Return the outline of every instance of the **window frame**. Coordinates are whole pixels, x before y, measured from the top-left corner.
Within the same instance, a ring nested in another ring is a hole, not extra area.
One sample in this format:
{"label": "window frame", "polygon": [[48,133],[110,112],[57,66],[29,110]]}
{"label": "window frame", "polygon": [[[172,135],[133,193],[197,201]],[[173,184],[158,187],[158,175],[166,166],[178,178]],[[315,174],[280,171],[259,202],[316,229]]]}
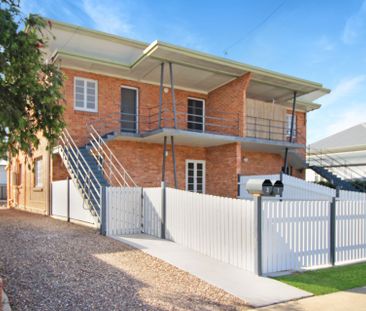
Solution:
{"label": "window frame", "polygon": [[[98,80],[95,80],[82,77],[75,76],[74,79],[74,110],[88,112],[98,112]],[[95,109],[93,109],[87,108],[87,82],[94,82],[95,84]],[[84,85],[84,98],[83,107],[77,107],[76,104],[76,81],[79,80],[83,81]]]}
{"label": "window frame", "polygon": [[[188,96],[190,97],[187,97],[187,120],[186,118],[187,129],[190,130],[200,132],[205,132],[205,121],[206,113],[205,108],[206,104],[206,100],[202,98],[192,97]],[[202,103],[202,131],[198,130],[196,130],[188,128],[189,118],[188,110],[189,100],[201,101]]]}
{"label": "window frame", "polygon": [[[35,157],[33,164],[34,162],[33,180],[33,188],[40,189],[42,189],[44,185],[43,184],[43,158],[41,157],[37,157],[36,159]],[[39,172],[36,168],[36,163],[40,163],[40,176],[39,176],[38,176]],[[38,177],[39,177],[40,181],[39,185],[37,182]]]}
{"label": "window frame", "polygon": [[[188,191],[196,193],[201,193],[197,191],[197,164],[202,164],[202,194],[204,194],[206,189],[206,161],[204,160],[196,160],[186,159],[185,164],[186,168],[185,169],[185,187],[186,191]],[[194,165],[194,176],[193,191],[189,190],[188,189],[188,165],[189,163],[193,163]]]}

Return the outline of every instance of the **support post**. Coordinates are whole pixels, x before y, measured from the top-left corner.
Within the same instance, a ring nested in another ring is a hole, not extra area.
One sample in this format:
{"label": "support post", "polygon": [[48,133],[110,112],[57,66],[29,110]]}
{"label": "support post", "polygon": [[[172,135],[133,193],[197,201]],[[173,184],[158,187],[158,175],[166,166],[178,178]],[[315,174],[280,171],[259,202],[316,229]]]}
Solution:
{"label": "support post", "polygon": [[167,138],[168,137],[164,136],[164,141],[163,156],[162,173],[161,190],[162,188],[161,208],[161,238],[165,240],[165,233],[166,213],[166,195],[165,176],[166,157],[167,145]]}
{"label": "support post", "polygon": [[[292,143],[293,139],[293,131],[295,115],[296,101],[297,92],[295,90],[293,96],[292,113],[291,120],[290,133],[289,142]],[[288,147],[286,147],[285,151],[285,155],[283,171],[286,175],[288,172]]]}
{"label": "support post", "polygon": [[163,180],[161,183],[162,196],[161,201],[161,239],[165,239],[166,235],[165,236],[166,226],[166,188],[165,183]]}
{"label": "support post", "polygon": [[164,136],[164,142],[163,153],[162,170],[162,182],[165,182],[165,175],[166,159],[167,143],[167,138],[168,137]]}
{"label": "support post", "polygon": [[175,149],[174,138],[175,137],[171,136],[171,140],[172,154],[173,165],[174,179],[174,184],[176,190],[178,188],[177,181],[176,163],[175,153]]}
{"label": "support post", "polygon": [[255,263],[255,273],[260,276],[262,275],[262,196],[254,196],[254,204],[256,219],[256,249],[255,256],[256,258]]}
{"label": "support post", "polygon": [[176,103],[175,94],[173,78],[173,71],[172,64],[170,61],[169,63],[170,77],[171,87],[172,103],[173,107],[174,121],[174,128],[177,128],[177,124],[176,107]]}
{"label": "support post", "polygon": [[333,267],[335,264],[335,260],[336,260],[335,256],[336,242],[336,199],[337,198],[333,197],[330,206],[330,263]]}
{"label": "support post", "polygon": [[104,235],[105,236],[107,232],[107,211],[106,192],[106,187],[104,186],[102,186],[101,192],[102,196],[101,201],[101,212],[100,210],[101,215],[100,234]]}
{"label": "support post", "polygon": [[161,63],[161,67],[160,82],[159,102],[159,107],[158,122],[158,126],[159,130],[161,128],[162,110],[163,92],[164,74],[164,63]]}

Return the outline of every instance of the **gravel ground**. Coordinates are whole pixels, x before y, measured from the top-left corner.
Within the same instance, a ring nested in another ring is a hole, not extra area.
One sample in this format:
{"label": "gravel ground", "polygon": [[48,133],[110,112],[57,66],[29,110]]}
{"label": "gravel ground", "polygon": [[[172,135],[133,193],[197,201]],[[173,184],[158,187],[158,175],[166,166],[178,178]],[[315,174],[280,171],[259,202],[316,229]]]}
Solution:
{"label": "gravel ground", "polygon": [[106,237],[100,236],[96,230],[56,220],[51,218],[13,210],[0,209],[0,276],[5,280],[5,289],[13,310],[153,310],[243,310],[247,309],[243,301],[173,266],[122,243]]}

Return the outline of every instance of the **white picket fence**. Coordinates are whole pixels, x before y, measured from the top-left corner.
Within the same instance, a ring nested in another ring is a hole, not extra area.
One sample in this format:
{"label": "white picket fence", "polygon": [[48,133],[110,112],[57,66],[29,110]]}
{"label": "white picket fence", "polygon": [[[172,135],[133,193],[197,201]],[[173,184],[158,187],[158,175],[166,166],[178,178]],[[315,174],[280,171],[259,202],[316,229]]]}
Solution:
{"label": "white picket fence", "polygon": [[341,263],[352,261],[366,260],[366,200],[361,201],[338,201],[336,205],[336,262]]}
{"label": "white picket fence", "polygon": [[[256,207],[253,200],[232,199],[166,188],[166,238],[211,257],[249,271],[256,271],[257,255]],[[293,200],[262,200],[262,269],[265,274],[306,269],[312,269],[330,264],[330,242],[331,200]],[[107,188],[107,235],[135,234],[142,232],[161,238],[162,190],[162,188]],[[366,200],[345,200],[337,199],[335,205],[336,215],[336,242],[335,249],[336,264],[366,260]]]}
{"label": "white picket fence", "polygon": [[311,267],[317,267],[329,264],[329,229],[330,202],[326,201],[264,201],[262,208],[262,244],[263,258],[262,265],[263,273],[270,273],[289,270],[299,270]]}
{"label": "white picket fence", "polygon": [[133,234],[141,233],[142,203],[142,188],[136,187],[132,188],[116,187],[106,187],[106,234],[110,236],[116,235]]}
{"label": "white picket fence", "polygon": [[159,187],[152,188],[143,188],[143,221],[142,219],[143,226],[143,232],[157,237],[161,237],[161,218],[162,200],[161,202],[162,196],[162,189]]}
{"label": "white picket fence", "polygon": [[255,236],[254,205],[253,201],[233,199],[202,194],[167,188],[166,191],[166,234],[168,239],[206,255],[249,271],[254,271],[255,259],[255,251],[254,238]]}
{"label": "white picket fence", "polygon": [[97,225],[97,219],[93,217],[86,202],[78,190],[75,184],[72,180],[61,180],[59,181],[53,181],[51,185],[51,215],[63,218],[69,217],[71,220],[75,220],[83,222],[89,224]]}

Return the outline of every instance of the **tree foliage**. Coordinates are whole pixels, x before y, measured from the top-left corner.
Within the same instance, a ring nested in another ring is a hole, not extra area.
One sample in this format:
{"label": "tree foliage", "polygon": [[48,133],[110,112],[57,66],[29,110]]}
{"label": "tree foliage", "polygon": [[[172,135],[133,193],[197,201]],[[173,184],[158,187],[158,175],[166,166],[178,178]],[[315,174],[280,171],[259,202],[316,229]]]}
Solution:
{"label": "tree foliage", "polygon": [[56,65],[45,62],[43,49],[47,44],[47,38],[52,34],[50,29],[52,25],[37,15],[22,16],[18,1],[10,0],[0,0],[0,157],[9,152],[14,155],[20,151],[30,154],[39,144],[39,133],[49,140],[49,146],[54,146],[64,127],[62,97],[63,75]]}

